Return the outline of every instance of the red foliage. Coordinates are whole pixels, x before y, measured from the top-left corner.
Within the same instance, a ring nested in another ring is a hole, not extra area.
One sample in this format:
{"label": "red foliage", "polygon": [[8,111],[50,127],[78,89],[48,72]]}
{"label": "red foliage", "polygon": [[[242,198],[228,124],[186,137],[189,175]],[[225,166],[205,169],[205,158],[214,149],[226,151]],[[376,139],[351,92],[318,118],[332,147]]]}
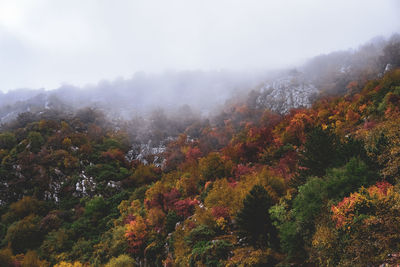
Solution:
{"label": "red foliage", "polygon": [[373,121],[365,121],[363,127],[365,130],[369,130],[375,127],[377,123]]}
{"label": "red foliage", "polygon": [[[378,193],[382,195],[385,195],[386,197],[389,188],[393,186],[389,183],[385,181],[381,181],[383,182],[378,182],[376,185],[377,190],[378,188]],[[370,187],[373,188],[375,187]]]}
{"label": "red foliage", "polygon": [[145,205],[148,210],[154,207],[162,208],[164,204],[164,195],[162,193],[158,193],[151,199],[145,199],[144,202]]}
{"label": "red foliage", "polygon": [[383,86],[379,85],[375,87],[374,90],[375,92],[379,92],[382,88],[382,87]]}
{"label": "red foliage", "polygon": [[230,178],[228,179],[229,183],[228,185],[232,188],[235,188],[238,183],[237,181],[232,178]]}
{"label": "red foliage", "polygon": [[117,160],[121,162],[125,162],[125,156],[123,152],[121,150],[117,149],[109,149],[108,151],[104,152],[101,153],[102,157],[108,160]]}
{"label": "red foliage", "polygon": [[181,193],[175,188],[174,188],[169,192],[164,194],[163,196],[164,206],[164,210],[167,211],[174,208],[175,203],[178,201],[181,195]]}
{"label": "red foliage", "polygon": [[147,235],[147,226],[145,222],[142,217],[139,216],[134,220],[128,223],[126,227],[125,237],[127,238],[129,246],[128,250],[130,253],[137,254],[143,249],[144,244],[146,235]]}
{"label": "red foliage", "polygon": [[311,115],[309,110],[306,110],[301,109],[297,110],[292,110],[290,116],[288,116],[289,122],[285,130],[288,140],[286,141],[293,142],[297,142],[304,143],[306,139],[306,130],[310,128],[311,127],[313,123],[313,119]]}
{"label": "red foliage", "polygon": [[229,208],[220,206],[216,206],[214,207],[213,207],[211,212],[212,214],[215,218],[219,218],[221,217],[227,220],[231,219],[230,218],[229,213]]}
{"label": "red foliage", "polygon": [[240,164],[236,166],[236,167],[233,171],[235,177],[238,178],[245,175],[249,174],[254,171],[254,168],[250,167],[247,165]]}
{"label": "red foliage", "polygon": [[303,168],[297,166],[298,160],[298,156],[296,152],[294,151],[289,151],[281,158],[280,159],[278,164],[275,168],[276,173],[281,176],[287,181],[291,179],[297,168]]}
{"label": "red foliage", "polygon": [[196,160],[202,156],[202,153],[199,148],[196,147],[192,148],[193,147],[189,148],[189,149],[186,154],[186,159],[189,160]]}
{"label": "red foliage", "polygon": [[332,205],[331,210],[333,214],[332,218],[336,223],[336,228],[341,228],[347,225],[353,221],[354,217],[358,215],[357,206],[367,206],[370,208],[372,204],[378,199],[386,197],[388,193],[389,188],[394,187],[389,183],[385,181],[383,182],[378,182],[377,184],[366,189],[367,190],[363,189],[358,192],[353,193],[348,197],[346,197],[340,202],[336,205]]}
{"label": "red foliage", "polygon": [[195,199],[193,200],[189,198],[185,199],[176,201],[174,205],[174,209],[178,215],[182,216],[185,218],[186,218],[193,214],[194,210],[195,210],[195,206],[199,204],[199,201]]}

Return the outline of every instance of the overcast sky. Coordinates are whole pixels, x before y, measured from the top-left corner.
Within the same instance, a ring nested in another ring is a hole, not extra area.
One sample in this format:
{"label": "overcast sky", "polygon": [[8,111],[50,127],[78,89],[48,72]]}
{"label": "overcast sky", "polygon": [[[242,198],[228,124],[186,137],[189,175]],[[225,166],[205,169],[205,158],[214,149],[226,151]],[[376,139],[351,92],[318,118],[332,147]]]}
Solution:
{"label": "overcast sky", "polygon": [[23,87],[52,89],[63,83],[81,85],[118,77],[130,77],[137,71],[157,73],[167,70],[214,70],[223,69],[242,70],[269,69],[297,63],[308,57],[340,49],[354,48],[377,35],[388,36],[395,32],[400,32],[400,0],[267,0],[113,0],[0,0],[0,91]]}

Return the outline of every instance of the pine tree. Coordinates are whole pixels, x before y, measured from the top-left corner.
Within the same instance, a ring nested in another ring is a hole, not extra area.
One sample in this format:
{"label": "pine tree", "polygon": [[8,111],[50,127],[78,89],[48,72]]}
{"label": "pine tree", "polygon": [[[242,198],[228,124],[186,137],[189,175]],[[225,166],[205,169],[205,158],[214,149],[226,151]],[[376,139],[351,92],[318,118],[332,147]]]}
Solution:
{"label": "pine tree", "polygon": [[251,190],[244,200],[242,209],[238,213],[236,219],[239,230],[239,235],[246,238],[246,241],[251,245],[258,247],[273,247],[277,244],[276,234],[276,230],[272,224],[269,214],[269,209],[273,204],[272,199],[262,185],[255,185]]}
{"label": "pine tree", "polygon": [[337,154],[341,144],[337,135],[333,133],[328,129],[324,130],[320,127],[315,127],[307,136],[306,142],[304,145],[304,149],[300,155],[300,164],[301,168],[298,174],[291,182],[293,187],[297,187],[304,184],[309,176],[316,176],[321,177],[325,175],[327,168],[337,167],[339,159]]}

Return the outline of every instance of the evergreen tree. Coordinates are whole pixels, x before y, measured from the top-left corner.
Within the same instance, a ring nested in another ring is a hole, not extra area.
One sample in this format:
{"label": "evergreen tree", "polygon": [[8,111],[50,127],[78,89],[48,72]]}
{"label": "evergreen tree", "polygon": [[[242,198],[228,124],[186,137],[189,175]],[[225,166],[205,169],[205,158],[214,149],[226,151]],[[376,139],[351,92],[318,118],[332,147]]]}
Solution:
{"label": "evergreen tree", "polygon": [[240,236],[245,237],[248,243],[256,247],[263,247],[267,246],[272,247],[276,245],[276,232],[275,228],[272,224],[268,211],[273,204],[272,199],[262,185],[255,185],[251,190],[244,200],[242,209],[238,213],[236,219]]}
{"label": "evergreen tree", "polygon": [[336,134],[332,133],[329,129],[324,130],[320,127],[315,127],[307,136],[306,142],[304,145],[304,150],[300,154],[300,166],[302,167],[299,171],[298,175],[292,180],[292,186],[297,187],[304,184],[309,176],[316,176],[321,177],[325,175],[326,169],[337,166],[339,160],[338,157],[338,151],[341,144],[339,139]]}

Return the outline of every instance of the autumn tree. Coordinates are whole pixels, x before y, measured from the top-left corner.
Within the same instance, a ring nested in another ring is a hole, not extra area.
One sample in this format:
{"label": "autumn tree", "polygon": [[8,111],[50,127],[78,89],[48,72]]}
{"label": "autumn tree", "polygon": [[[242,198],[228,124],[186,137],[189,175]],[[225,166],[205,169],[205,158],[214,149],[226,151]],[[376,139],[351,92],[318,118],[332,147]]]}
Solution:
{"label": "autumn tree", "polygon": [[362,188],[331,207],[332,213],[332,219],[336,226],[337,233],[338,237],[336,242],[340,242],[336,245],[337,250],[335,254],[339,256],[336,262],[337,265],[348,266],[356,266],[379,265],[388,260],[388,255],[395,254],[398,252],[397,241],[400,237],[400,223],[398,219],[400,212],[399,206],[400,200],[400,195],[395,187],[386,182],[381,182],[368,188]]}
{"label": "autumn tree", "polygon": [[200,159],[199,166],[200,171],[205,181],[214,180],[220,178],[227,177],[230,173],[231,170],[227,164],[221,157],[218,153],[213,152],[208,154],[208,156]]}

